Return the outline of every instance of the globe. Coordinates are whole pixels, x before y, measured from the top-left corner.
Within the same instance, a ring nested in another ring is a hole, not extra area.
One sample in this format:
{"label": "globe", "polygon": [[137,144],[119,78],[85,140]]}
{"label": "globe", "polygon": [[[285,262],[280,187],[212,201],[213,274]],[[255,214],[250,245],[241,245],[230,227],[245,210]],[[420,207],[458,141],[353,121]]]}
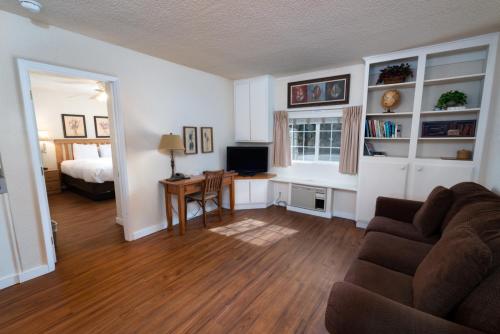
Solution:
{"label": "globe", "polygon": [[399,105],[400,101],[400,92],[397,90],[389,90],[384,92],[381,99],[381,105],[385,110],[386,108],[386,112],[393,112],[390,110],[395,108]]}

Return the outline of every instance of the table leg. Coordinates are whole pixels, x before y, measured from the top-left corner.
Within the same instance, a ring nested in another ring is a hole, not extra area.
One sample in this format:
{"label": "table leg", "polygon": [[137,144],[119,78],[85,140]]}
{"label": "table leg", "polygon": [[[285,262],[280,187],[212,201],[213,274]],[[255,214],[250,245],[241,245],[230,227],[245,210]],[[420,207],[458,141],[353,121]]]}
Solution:
{"label": "table leg", "polygon": [[185,209],[186,211],[185,195],[184,188],[182,187],[178,187],[180,188],[178,192],[178,208],[179,228],[179,232],[180,236],[185,234],[186,226],[186,214]]}
{"label": "table leg", "polygon": [[165,188],[165,195],[166,209],[167,223],[168,223],[167,227],[167,231],[172,231],[173,229],[172,210],[172,196]]}
{"label": "table leg", "polygon": [[235,190],[234,177],[231,177],[231,182],[229,187],[230,195],[230,208],[232,214],[234,212],[235,202]]}

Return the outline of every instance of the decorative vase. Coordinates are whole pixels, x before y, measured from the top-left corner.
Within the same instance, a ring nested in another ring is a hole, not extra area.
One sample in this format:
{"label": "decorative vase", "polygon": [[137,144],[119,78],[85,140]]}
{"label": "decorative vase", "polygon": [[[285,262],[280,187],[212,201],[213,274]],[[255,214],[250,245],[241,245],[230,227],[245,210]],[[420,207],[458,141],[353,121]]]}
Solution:
{"label": "decorative vase", "polygon": [[401,83],[405,82],[406,77],[403,75],[398,75],[400,76],[396,76],[385,78],[384,77],[383,83],[386,84],[392,84]]}

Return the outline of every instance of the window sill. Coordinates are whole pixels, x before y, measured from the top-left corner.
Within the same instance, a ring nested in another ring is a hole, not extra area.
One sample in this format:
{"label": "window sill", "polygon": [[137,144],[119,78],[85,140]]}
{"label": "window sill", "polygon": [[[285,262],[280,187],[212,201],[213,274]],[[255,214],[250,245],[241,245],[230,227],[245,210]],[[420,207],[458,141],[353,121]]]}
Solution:
{"label": "window sill", "polygon": [[310,161],[296,160],[292,160],[292,165],[297,164],[308,164],[325,165],[337,165],[340,163],[337,161]]}

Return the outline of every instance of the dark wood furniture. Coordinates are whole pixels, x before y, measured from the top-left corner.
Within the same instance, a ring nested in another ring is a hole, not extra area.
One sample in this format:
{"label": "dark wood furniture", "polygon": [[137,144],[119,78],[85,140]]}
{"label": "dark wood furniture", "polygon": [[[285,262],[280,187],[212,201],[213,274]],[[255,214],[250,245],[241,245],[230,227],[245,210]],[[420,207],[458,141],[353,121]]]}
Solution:
{"label": "dark wood furniture", "polygon": [[44,177],[46,186],[47,194],[49,195],[56,194],[61,192],[61,181],[60,174],[59,170],[55,169],[56,170],[48,170],[44,171]]}
{"label": "dark wood furniture", "polygon": [[[202,191],[197,193],[187,195],[186,199],[194,201],[198,203],[202,209],[203,213],[203,223],[204,227],[207,227],[206,221],[207,217],[206,205],[208,201],[214,202],[217,206],[217,212],[220,220],[222,220],[222,197],[223,183],[224,169],[219,171],[207,171],[204,173],[205,179],[202,185]],[[187,222],[187,210],[185,210],[185,219]]]}
{"label": "dark wood furniture", "polygon": [[[189,179],[174,181],[163,180],[159,181],[164,187],[165,195],[166,212],[168,225],[167,230],[172,232],[173,228],[172,203],[172,195],[176,195],[178,199],[179,234],[184,235],[186,228],[186,205],[185,196],[191,194],[197,193],[202,191],[202,187],[205,180],[205,175],[197,175],[199,176],[194,176]],[[223,186],[228,186],[230,195],[230,208],[232,213],[234,211],[235,201],[234,179],[238,174],[234,172],[224,172],[222,182]]]}

